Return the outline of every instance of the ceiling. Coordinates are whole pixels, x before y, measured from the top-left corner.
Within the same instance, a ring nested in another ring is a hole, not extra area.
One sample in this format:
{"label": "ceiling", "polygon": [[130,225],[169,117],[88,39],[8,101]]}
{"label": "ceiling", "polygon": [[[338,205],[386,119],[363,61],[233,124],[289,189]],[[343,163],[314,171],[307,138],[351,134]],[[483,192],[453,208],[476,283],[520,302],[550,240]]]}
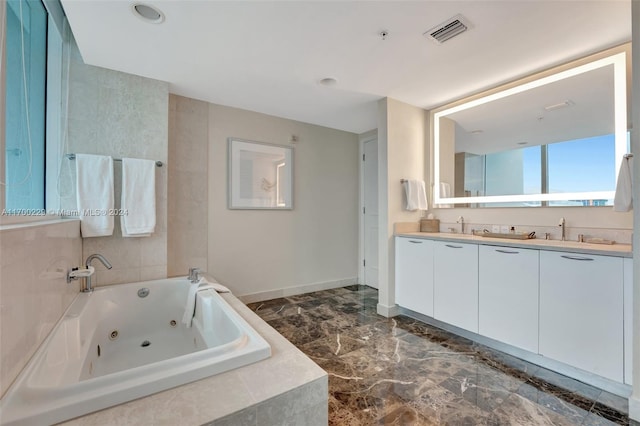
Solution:
{"label": "ceiling", "polygon": [[[631,1],[558,0],[448,1],[237,1],[143,0],[159,9],[167,16],[162,24],[147,23],[132,13],[132,2],[120,0],[61,0],[84,61],[89,64],[170,82],[171,93],[211,102],[357,133],[377,128],[377,100],[388,97],[429,109],[503,83],[631,40]],[[440,45],[424,37],[422,33],[459,13],[472,25],[470,30]],[[317,83],[327,76],[339,80],[333,87]],[[385,40],[379,35],[382,30],[389,32]]]}

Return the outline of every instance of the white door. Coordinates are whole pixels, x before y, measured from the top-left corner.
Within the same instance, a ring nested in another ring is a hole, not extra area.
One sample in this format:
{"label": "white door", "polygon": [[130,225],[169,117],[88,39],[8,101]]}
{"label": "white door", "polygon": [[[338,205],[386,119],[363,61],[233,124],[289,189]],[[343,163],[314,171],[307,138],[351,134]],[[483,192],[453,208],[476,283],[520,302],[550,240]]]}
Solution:
{"label": "white door", "polygon": [[377,139],[364,141],[363,154],[363,185],[364,199],[363,208],[364,236],[363,240],[364,254],[364,284],[378,289],[378,174],[377,170],[378,164],[377,143]]}

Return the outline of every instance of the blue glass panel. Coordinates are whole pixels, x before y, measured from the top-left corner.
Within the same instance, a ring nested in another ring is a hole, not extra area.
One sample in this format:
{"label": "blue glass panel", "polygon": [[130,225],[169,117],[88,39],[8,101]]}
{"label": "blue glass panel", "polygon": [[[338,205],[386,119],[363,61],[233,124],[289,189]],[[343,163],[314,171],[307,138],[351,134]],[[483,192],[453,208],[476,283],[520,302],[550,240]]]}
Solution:
{"label": "blue glass panel", "polygon": [[6,71],[6,173],[5,179],[6,185],[6,209],[43,209],[45,200],[44,190],[45,148],[46,65],[47,57],[47,12],[40,0],[7,0],[6,45],[7,66]]}

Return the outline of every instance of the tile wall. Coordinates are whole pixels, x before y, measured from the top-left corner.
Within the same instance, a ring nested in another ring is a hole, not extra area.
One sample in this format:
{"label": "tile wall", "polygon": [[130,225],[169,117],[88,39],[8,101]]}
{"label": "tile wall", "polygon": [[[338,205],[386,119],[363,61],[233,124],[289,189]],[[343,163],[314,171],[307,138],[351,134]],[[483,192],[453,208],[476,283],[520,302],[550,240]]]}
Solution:
{"label": "tile wall", "polygon": [[0,395],[3,395],[41,343],[65,311],[79,290],[79,280],[68,284],[65,279],[68,269],[80,265],[82,249],[78,220],[68,220],[44,224],[25,226],[5,226],[0,231]]}
{"label": "tile wall", "polygon": [[[157,209],[156,230],[150,237],[134,238],[122,238],[119,221],[116,216],[114,236],[87,238],[83,239],[83,259],[96,252],[103,255],[113,264],[113,269],[107,271],[99,262],[95,262],[96,276],[94,283],[98,286],[167,277],[167,225],[168,95],[168,83],[84,64],[76,46],[72,43],[69,86],[68,141],[65,147],[66,152],[110,155],[116,158],[130,157],[160,160],[165,164],[156,170],[156,203]],[[61,205],[63,209],[76,210],[75,179],[75,165],[71,163],[70,167],[62,167],[61,186]],[[120,206],[121,162],[114,162],[116,208]]]}
{"label": "tile wall", "polygon": [[167,270],[168,276],[185,275],[190,267],[197,267],[207,271],[208,235],[208,124],[209,103],[174,95],[169,96],[169,156],[171,160],[168,166],[169,181],[168,186],[169,199],[168,206],[168,220],[172,225],[168,230],[168,249]]}

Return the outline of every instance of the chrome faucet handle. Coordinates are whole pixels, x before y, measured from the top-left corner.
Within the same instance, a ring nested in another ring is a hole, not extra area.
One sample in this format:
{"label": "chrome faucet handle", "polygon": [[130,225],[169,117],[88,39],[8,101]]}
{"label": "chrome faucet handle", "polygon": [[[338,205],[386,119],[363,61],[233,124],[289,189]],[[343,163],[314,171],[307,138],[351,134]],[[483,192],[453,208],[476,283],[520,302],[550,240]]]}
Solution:
{"label": "chrome faucet handle", "polygon": [[201,269],[196,267],[192,267],[190,268],[189,269],[189,274],[188,278],[191,282],[192,283],[196,283],[198,282],[200,278],[199,275],[201,271]]}

